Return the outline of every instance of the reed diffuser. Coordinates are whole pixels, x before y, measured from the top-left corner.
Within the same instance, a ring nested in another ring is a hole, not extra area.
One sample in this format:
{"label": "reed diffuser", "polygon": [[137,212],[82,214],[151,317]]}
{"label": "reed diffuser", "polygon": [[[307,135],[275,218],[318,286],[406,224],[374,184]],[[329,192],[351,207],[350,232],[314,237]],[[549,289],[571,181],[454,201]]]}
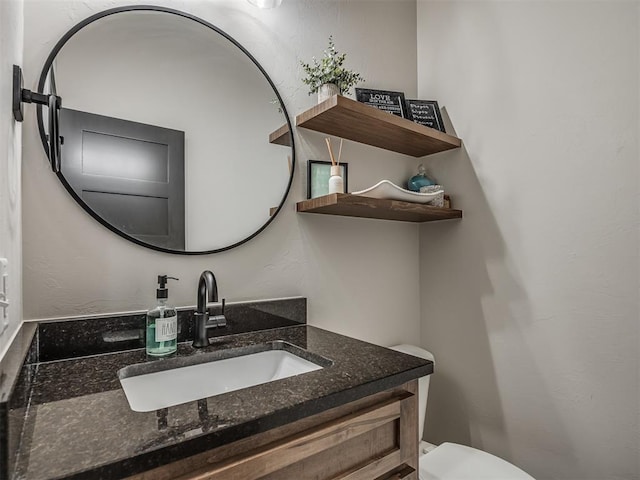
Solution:
{"label": "reed diffuser", "polygon": [[337,162],[334,156],[330,137],[325,138],[331,161],[329,184],[329,194],[336,193],[344,193],[344,182],[341,173],[340,163],[343,143],[343,139],[341,138]]}

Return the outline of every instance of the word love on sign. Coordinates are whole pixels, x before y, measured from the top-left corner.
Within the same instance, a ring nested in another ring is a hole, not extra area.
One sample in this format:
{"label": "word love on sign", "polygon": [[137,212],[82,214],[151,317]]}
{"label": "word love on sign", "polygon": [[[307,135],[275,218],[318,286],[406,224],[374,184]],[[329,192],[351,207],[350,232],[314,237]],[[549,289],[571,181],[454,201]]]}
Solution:
{"label": "word love on sign", "polygon": [[357,101],[398,116],[408,119],[404,92],[399,92],[356,88],[356,97]]}

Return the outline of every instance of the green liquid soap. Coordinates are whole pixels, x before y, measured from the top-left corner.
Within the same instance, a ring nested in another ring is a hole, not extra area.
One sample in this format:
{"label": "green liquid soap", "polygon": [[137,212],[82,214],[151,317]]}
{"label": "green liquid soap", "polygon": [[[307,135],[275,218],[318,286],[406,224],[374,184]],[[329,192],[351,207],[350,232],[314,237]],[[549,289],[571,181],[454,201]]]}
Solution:
{"label": "green liquid soap", "polygon": [[166,306],[166,299],[158,299],[158,306],[147,313],[146,320],[146,351],[148,355],[155,356],[167,356],[177,351],[177,313],[175,308]]}

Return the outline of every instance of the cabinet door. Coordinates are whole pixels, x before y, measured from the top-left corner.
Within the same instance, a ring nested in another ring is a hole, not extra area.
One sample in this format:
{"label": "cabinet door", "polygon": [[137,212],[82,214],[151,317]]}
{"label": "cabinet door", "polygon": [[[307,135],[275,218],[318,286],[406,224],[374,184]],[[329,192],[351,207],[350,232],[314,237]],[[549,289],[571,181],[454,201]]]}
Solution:
{"label": "cabinet door", "polygon": [[415,478],[415,468],[408,465],[417,454],[417,418],[413,418],[415,395],[406,393],[311,429],[273,443],[242,456],[238,456],[211,467],[179,477],[180,480],[282,480],[286,479],[359,480],[370,480],[380,478]]}
{"label": "cabinet door", "polygon": [[418,458],[418,442],[417,381],[412,381],[400,387],[367,397],[221,447],[132,476],[129,480],[358,480],[417,480]]}

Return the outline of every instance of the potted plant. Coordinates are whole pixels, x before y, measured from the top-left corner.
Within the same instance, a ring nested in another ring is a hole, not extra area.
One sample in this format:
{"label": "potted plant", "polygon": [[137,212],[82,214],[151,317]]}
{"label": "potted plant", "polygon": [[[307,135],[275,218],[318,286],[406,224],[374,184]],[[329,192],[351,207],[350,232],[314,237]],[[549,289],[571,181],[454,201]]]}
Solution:
{"label": "potted plant", "polygon": [[361,75],[343,67],[346,57],[346,53],[340,54],[336,49],[332,36],[329,36],[329,41],[328,48],[324,51],[323,56],[319,62],[314,56],[311,64],[302,62],[301,65],[308,76],[302,81],[310,87],[309,95],[318,92],[318,104],[334,95],[348,93],[353,86],[359,82],[365,82]]}

